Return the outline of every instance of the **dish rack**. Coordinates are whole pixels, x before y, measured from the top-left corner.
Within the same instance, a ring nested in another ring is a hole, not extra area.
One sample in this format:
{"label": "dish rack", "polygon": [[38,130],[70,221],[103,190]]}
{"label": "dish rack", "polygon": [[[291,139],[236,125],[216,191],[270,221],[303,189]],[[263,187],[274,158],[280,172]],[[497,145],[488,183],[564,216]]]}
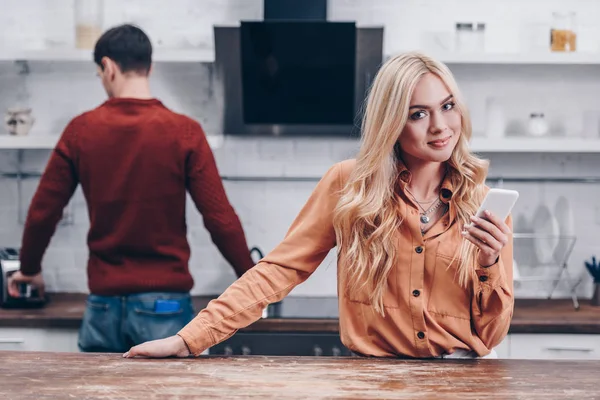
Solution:
{"label": "dish rack", "polygon": [[[581,277],[575,281],[568,270],[568,262],[576,242],[576,236],[556,235],[543,235],[531,233],[513,233],[515,251],[522,247],[531,251],[530,257],[534,255],[533,246],[535,240],[552,240],[558,242],[552,251],[551,260],[531,260],[530,263],[526,263],[528,269],[537,270],[541,270],[546,273],[543,275],[519,276],[514,279],[515,285],[527,282],[546,282],[550,283],[550,288],[546,298],[551,299],[560,283],[563,282],[568,286],[569,291],[575,310],[579,310],[580,306],[577,296],[576,289],[582,281]],[[520,274],[521,270],[515,269],[515,276]],[[516,266],[520,266],[519,260],[517,259]],[[553,268],[557,271],[548,271],[549,268]]]}

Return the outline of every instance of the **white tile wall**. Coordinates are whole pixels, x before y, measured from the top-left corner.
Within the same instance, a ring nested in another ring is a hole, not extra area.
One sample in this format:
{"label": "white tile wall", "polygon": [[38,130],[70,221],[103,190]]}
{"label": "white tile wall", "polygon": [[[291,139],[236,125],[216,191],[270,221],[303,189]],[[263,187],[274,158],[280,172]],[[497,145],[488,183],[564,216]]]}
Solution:
{"label": "white tile wall", "polygon": [[[555,0],[505,1],[445,0],[329,0],[330,20],[356,20],[361,25],[385,25],[385,54],[415,49],[437,52],[441,42],[452,48],[452,26],[456,21],[474,20],[487,22],[486,49],[492,52],[532,51],[527,34],[538,28],[547,33],[552,11],[569,8],[577,12],[584,49],[600,50],[598,41],[588,40],[597,31],[600,3],[594,0],[559,1]],[[512,133],[518,134],[529,113],[541,109],[553,123],[555,134],[575,136],[580,134],[583,109],[600,109],[598,67],[462,67],[452,68],[471,108],[474,127],[478,134],[483,134],[485,100],[492,95],[504,99]],[[19,104],[31,105],[37,120],[31,135],[59,133],[73,116],[102,102],[105,98],[91,62],[87,63],[30,63],[30,75],[19,75],[17,65],[0,62],[0,109]],[[262,0],[174,0],[170,2],[155,0],[105,0],[104,27],[127,21],[137,22],[148,32],[156,47],[212,47],[212,24],[236,24],[241,19],[262,19]],[[357,141],[337,139],[252,139],[227,136],[223,147],[215,151],[221,173],[226,176],[320,176],[332,163],[351,157],[358,147]],[[315,181],[301,182],[245,182],[225,181],[225,187],[243,223],[250,244],[268,251],[278,243],[315,185]],[[4,0],[0,17],[0,49],[68,47],[73,45],[73,0]],[[590,295],[590,279],[584,274],[582,262],[600,249],[595,240],[600,218],[596,199],[600,193],[598,186],[591,184],[506,184],[521,191],[521,198],[515,210],[515,219],[530,219],[539,201],[544,200],[552,207],[558,195],[566,195],[577,212],[575,216],[578,240],[569,268],[575,276],[581,275],[585,280],[578,290],[583,297]],[[209,64],[171,64],[155,66],[152,83],[154,93],[170,108],[190,115],[200,121],[209,134],[220,134],[219,104]],[[77,192],[71,204],[73,223],[59,226],[44,261],[44,272],[51,291],[87,291],[85,270],[87,215],[82,193]],[[600,163],[596,155],[493,155],[491,175],[532,176],[568,176],[597,175]],[[193,251],[191,267],[196,283],[193,293],[218,294],[233,281],[235,275],[212,244],[193,205],[188,203],[189,237]],[[19,223],[17,183],[13,180],[0,178],[0,245],[19,245],[22,227]],[[332,296],[336,295],[335,254],[330,254],[312,278],[294,290],[293,295]],[[24,169],[41,172],[49,152],[27,151],[24,158]],[[22,204],[24,213],[38,181],[32,178],[22,184]],[[16,160],[15,152],[1,151],[0,171],[14,171]],[[533,284],[521,288],[521,295],[543,295],[545,288]],[[518,257],[527,260],[528,254],[520,244]],[[564,286],[557,293],[566,294]]]}

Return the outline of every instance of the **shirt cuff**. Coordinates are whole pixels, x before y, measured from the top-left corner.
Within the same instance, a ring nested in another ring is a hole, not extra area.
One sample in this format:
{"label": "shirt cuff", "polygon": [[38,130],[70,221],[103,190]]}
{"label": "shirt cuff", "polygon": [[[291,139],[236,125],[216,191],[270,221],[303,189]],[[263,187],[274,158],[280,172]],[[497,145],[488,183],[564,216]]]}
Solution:
{"label": "shirt cuff", "polygon": [[194,319],[177,333],[184,341],[188,347],[189,351],[195,356],[199,356],[202,352],[211,347],[214,343],[212,336],[209,330],[201,320]]}
{"label": "shirt cuff", "polygon": [[497,287],[501,282],[503,278],[503,265],[502,260],[500,257],[492,266],[486,267],[478,266],[475,272],[476,272],[480,288],[485,289],[489,289]]}

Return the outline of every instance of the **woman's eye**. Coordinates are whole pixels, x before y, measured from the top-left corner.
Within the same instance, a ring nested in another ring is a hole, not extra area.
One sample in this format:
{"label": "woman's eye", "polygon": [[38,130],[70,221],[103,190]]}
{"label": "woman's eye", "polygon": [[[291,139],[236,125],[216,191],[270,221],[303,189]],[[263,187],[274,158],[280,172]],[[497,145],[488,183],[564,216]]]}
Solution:
{"label": "woman's eye", "polygon": [[444,111],[448,111],[454,108],[455,104],[454,102],[448,102],[442,106],[442,108]]}
{"label": "woman's eye", "polygon": [[413,120],[416,120],[424,118],[426,115],[425,111],[419,111],[414,113],[409,117]]}

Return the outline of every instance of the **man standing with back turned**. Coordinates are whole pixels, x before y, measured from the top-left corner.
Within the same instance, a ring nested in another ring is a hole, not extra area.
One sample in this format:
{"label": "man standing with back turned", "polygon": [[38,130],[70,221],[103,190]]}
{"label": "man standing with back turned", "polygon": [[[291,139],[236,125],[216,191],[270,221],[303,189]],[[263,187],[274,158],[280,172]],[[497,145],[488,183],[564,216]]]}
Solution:
{"label": "man standing with back turned", "polygon": [[136,26],[122,25],[106,31],[95,45],[94,60],[109,99],[98,107],[73,119],[65,129],[49,161],[30,206],[23,235],[20,258],[21,270],[13,275],[9,287],[16,295],[18,283],[29,283],[42,288],[41,260],[65,208],[80,182],[87,203],[90,221],[88,239],[89,256],[87,270],[90,293],[79,337],[79,347],[83,351],[124,352],[134,344],[174,335],[194,317],[189,292],[194,285],[188,266],[190,254],[185,216],[186,190],[190,194],[214,243],[239,276],[254,266],[239,218],[227,199],[210,147],[200,125],[188,117],[172,112],[150,94],[148,77],[151,69],[152,47],[147,35]]}

